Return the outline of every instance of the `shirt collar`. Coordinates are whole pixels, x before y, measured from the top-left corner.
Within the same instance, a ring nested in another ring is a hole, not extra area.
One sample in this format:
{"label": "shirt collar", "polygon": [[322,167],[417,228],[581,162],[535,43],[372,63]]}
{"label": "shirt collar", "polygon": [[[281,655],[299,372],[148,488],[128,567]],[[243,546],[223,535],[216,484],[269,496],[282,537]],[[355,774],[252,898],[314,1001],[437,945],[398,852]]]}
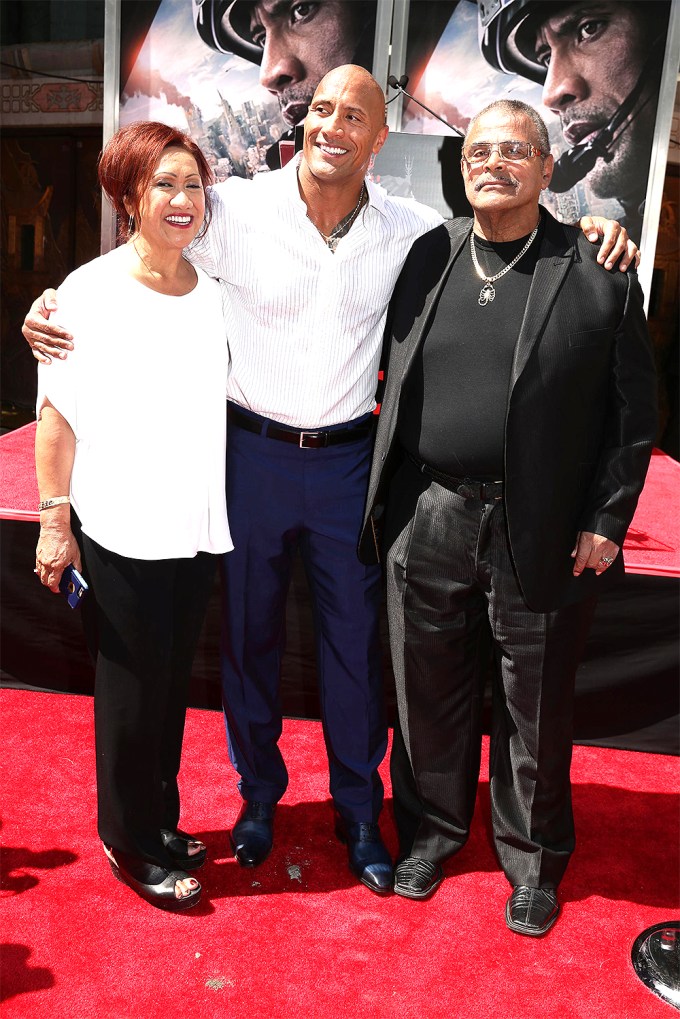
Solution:
{"label": "shirt collar", "polygon": [[[293,200],[297,199],[301,205],[305,204],[300,195],[297,183],[297,174],[302,158],[301,150],[291,159],[281,171],[271,171],[281,174],[281,183],[289,192]],[[368,196],[367,207],[371,206],[381,213],[384,213],[385,200],[388,193],[381,187],[366,176],[365,180]]]}

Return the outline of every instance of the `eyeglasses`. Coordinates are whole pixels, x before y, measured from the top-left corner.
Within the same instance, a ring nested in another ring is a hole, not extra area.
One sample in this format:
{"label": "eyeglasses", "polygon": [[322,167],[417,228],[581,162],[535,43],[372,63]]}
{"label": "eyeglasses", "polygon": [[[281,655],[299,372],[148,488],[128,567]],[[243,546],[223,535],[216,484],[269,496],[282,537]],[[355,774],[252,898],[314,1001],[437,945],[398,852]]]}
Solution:
{"label": "eyeglasses", "polygon": [[469,164],[479,164],[487,162],[494,150],[498,152],[501,159],[506,161],[517,162],[536,156],[546,155],[542,150],[525,141],[508,140],[496,143],[482,142],[468,144],[463,149],[463,155]]}

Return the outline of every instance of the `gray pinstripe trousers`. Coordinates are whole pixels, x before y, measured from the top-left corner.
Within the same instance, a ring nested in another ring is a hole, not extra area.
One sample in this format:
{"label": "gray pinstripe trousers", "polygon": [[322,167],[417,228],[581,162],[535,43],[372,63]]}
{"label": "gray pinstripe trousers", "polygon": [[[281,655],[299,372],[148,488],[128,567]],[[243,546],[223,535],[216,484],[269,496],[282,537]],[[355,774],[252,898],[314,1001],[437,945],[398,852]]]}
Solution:
{"label": "gray pinstripe trousers", "polygon": [[557,887],[567,865],[575,843],[570,784],[574,677],[595,606],[593,598],[549,613],[534,612],[526,605],[513,569],[502,501],[486,503],[462,497],[426,477],[407,461],[396,474],[390,492],[386,527],[388,616],[398,707],[391,767],[395,813],[400,841],[400,857],[411,855],[438,862],[460,850],[469,835],[480,765],[481,716],[490,645],[495,659],[490,757],[490,796],[495,847],[501,866],[513,886]]}

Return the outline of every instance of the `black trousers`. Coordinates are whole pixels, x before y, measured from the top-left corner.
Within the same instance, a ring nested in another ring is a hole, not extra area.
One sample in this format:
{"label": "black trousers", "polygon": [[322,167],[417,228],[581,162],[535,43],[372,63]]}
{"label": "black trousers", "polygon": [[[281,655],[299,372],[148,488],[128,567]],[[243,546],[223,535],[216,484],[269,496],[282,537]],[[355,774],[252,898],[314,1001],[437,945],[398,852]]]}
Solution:
{"label": "black trousers", "polygon": [[200,552],[195,558],[146,561],[127,558],[104,549],[85,534],[80,534],[84,574],[93,591],[96,608],[96,635],[89,628],[88,645],[97,649],[94,706],[99,835],[104,843],[137,858],[169,868],[173,865],[160,840],[160,828],[176,829],[180,812],[178,779],[191,666],[212,586],[218,556]]}
{"label": "black trousers", "polygon": [[398,719],[391,762],[394,802],[401,856],[412,855],[438,862],[458,851],[467,840],[474,807],[480,762],[481,718],[490,636],[495,659],[490,764],[490,794],[495,847],[503,870],[513,885],[557,886],[575,845],[569,772],[571,759],[574,677],[595,605],[592,599],[549,613],[532,612],[524,601],[512,565],[502,501],[486,503],[462,497],[423,476],[409,461],[396,474],[389,496],[387,575],[390,636],[398,705]]}

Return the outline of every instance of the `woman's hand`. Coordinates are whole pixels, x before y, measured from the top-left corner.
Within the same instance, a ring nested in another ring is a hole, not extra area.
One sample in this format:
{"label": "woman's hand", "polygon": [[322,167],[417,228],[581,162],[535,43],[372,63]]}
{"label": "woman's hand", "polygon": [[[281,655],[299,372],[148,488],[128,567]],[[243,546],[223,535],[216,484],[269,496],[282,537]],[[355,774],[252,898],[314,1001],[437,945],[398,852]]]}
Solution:
{"label": "woman's hand", "polygon": [[69,524],[61,521],[46,521],[41,524],[40,534],[36,550],[36,563],[35,572],[43,585],[47,586],[53,593],[59,593],[59,584],[63,571],[69,564],[73,563],[77,570],[81,571],[81,560],[80,551]]}
{"label": "woman's hand", "polygon": [[38,489],[41,502],[57,498],[57,504],[40,511],[40,533],[37,547],[35,572],[42,583],[55,593],[59,591],[59,582],[65,568],[71,563],[79,570],[81,565],[80,551],[71,529],[71,510],[69,502],[62,502],[63,495],[69,491],[76,444],[75,435],[67,421],[46,397],[40,409],[36,430],[35,451]]}

